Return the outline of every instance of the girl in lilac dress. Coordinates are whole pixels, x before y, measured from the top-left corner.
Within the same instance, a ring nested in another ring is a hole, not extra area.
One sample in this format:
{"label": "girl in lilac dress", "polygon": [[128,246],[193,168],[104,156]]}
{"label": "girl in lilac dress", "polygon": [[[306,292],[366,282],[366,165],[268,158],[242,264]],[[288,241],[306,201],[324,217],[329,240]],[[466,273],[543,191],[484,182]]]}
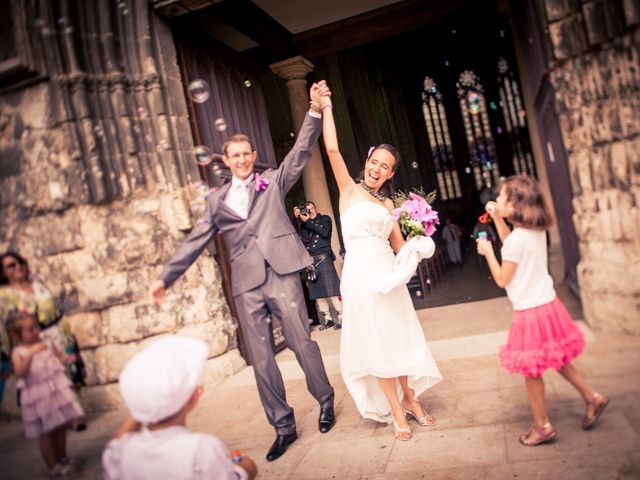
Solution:
{"label": "girl in lilac dress", "polygon": [[[529,431],[519,437],[520,443],[529,447],[554,440],[557,434],[547,415],[542,375],[548,369],[556,370],[577,389],[586,401],[586,414],[582,422],[583,430],[593,426],[609,402],[608,398],[592,389],[572,363],[584,348],[584,337],[555,293],[552,277],[548,274],[546,232],[553,222],[552,215],[536,181],[525,174],[509,177],[502,186],[497,202],[488,202],[486,209],[493,219],[502,243],[502,264],[497,260],[491,242],[486,239],[477,239],[477,253],[486,257],[492,276],[499,287],[506,288],[507,295],[513,306],[514,313],[506,345],[502,346],[500,352],[500,362],[507,371],[523,375],[533,416],[533,424]],[[508,219],[514,228],[510,230],[503,218]]]}
{"label": "girl in lilac dress", "polygon": [[7,327],[13,346],[11,353],[12,366],[18,380],[16,385],[19,391],[22,416],[27,438],[38,438],[41,454],[49,470],[50,476],[63,476],[75,469],[70,458],[66,454],[66,431],[71,420],[81,417],[84,413],[73,390],[71,382],[65,373],[65,368],[62,362],[62,354],[55,349],[50,342],[43,342],[40,337],[40,327],[36,318],[28,313],[15,312],[10,316]]}

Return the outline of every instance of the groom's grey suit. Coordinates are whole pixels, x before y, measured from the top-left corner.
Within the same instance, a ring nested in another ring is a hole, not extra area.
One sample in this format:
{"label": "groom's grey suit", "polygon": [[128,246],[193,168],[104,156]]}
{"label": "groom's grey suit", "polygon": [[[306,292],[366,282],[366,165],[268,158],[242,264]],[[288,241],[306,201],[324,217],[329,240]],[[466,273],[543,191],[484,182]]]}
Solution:
{"label": "groom's grey suit", "polygon": [[279,435],[290,434],[296,429],[293,410],[286,402],[283,380],[275,360],[270,315],[280,320],[287,344],[294,353],[306,376],[308,389],[322,407],[333,406],[334,392],[328,380],[318,345],[310,339],[308,316],[299,278],[297,272],[313,263],[289,219],[284,206],[284,197],[298,179],[311,156],[311,150],[321,132],[322,120],[307,114],[293,148],[278,169],[267,172],[268,185],[264,189],[256,190],[255,179],[249,184],[249,205],[248,216],[245,220],[224,202],[232,182],[226,184],[208,197],[204,216],[168,263],[160,277],[168,287],[191,265],[218,231],[222,233],[230,253],[232,290],[240,322],[253,366],[260,397],[268,419]]}

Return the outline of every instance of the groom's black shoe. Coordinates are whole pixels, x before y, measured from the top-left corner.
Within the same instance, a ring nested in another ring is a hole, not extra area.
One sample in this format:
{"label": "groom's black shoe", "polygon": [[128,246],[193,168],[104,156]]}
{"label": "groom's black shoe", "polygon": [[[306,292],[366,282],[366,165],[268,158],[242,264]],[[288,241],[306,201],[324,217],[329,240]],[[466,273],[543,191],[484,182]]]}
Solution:
{"label": "groom's black shoe", "polygon": [[321,407],[318,424],[319,430],[321,433],[325,433],[329,432],[336,423],[334,409],[332,405],[327,407]]}
{"label": "groom's black shoe", "polygon": [[270,448],[266,456],[266,461],[274,461],[285,453],[287,449],[287,447],[297,439],[297,434],[295,430],[292,434],[282,434],[284,435],[277,434],[276,438],[274,442]]}

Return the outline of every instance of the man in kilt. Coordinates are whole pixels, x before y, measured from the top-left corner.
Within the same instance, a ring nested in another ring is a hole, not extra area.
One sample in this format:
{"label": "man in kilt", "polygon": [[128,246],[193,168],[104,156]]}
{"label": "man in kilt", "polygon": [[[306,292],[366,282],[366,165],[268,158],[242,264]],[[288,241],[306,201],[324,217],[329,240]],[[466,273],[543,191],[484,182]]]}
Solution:
{"label": "man in kilt", "polygon": [[[332,221],[329,216],[318,213],[313,202],[309,201],[302,205],[295,207],[293,212],[298,222],[298,233],[309,254],[313,257],[313,264],[315,268],[315,275],[309,275],[306,281],[309,294],[309,300],[315,300],[318,312],[322,316],[320,330],[332,327],[337,330],[341,328],[342,314],[342,305],[339,298],[340,292],[340,281],[334,266],[335,257],[331,247]],[[337,313],[337,322],[332,321],[329,303],[330,301]]]}

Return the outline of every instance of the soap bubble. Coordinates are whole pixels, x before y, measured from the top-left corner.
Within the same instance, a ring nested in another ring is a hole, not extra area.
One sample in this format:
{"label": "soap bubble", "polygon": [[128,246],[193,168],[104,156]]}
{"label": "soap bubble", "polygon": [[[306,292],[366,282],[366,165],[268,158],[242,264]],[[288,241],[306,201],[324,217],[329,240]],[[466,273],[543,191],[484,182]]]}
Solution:
{"label": "soap bubble", "polygon": [[127,6],[126,1],[122,0],[119,0],[117,5],[123,15],[127,15],[129,12],[129,10]]}
{"label": "soap bubble", "polygon": [[419,297],[423,296],[422,295],[422,292],[419,290],[416,291],[416,296]]}
{"label": "soap bubble", "polygon": [[419,167],[419,165],[417,161],[414,161],[411,163],[411,167],[414,169],[418,169]]}
{"label": "soap bubble", "polygon": [[214,126],[218,131],[222,132],[226,130],[227,126],[226,122],[224,118],[220,117],[221,118],[217,118],[214,122]]}
{"label": "soap bubble", "polygon": [[205,166],[212,162],[211,151],[207,146],[203,145],[199,145],[193,148],[193,152],[197,165]]}
{"label": "soap bubble", "polygon": [[465,173],[468,174],[472,173],[471,172],[471,168],[470,167],[466,167],[465,169]]}
{"label": "soap bubble", "polygon": [[189,96],[194,102],[199,103],[203,103],[209,99],[210,93],[210,89],[208,84],[205,80],[198,79],[191,82],[188,87],[188,92]]}
{"label": "soap bubble", "polygon": [[252,82],[248,79],[244,81],[244,86],[247,88],[251,88],[252,86]]}
{"label": "soap bubble", "polygon": [[467,96],[467,103],[469,111],[472,115],[476,115],[480,112],[480,108],[481,100],[479,95],[475,92],[470,92]]}

